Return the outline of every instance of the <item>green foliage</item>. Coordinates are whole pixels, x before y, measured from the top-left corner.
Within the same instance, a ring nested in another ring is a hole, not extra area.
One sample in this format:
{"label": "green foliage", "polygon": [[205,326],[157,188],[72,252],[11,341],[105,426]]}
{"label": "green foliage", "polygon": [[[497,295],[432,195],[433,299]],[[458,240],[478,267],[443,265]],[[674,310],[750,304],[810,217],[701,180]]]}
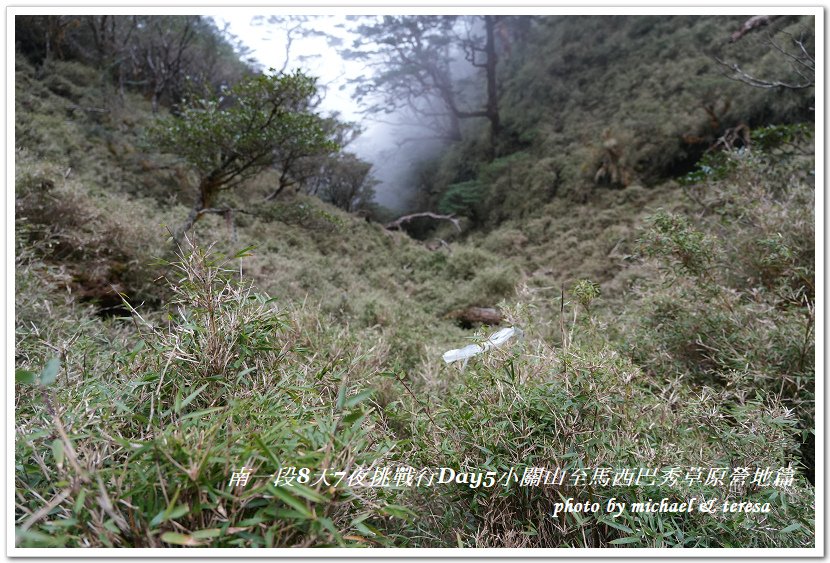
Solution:
{"label": "green foliage", "polygon": [[18,384],[37,384],[45,386],[51,385],[55,382],[60,366],[60,360],[57,358],[52,358],[40,372],[38,373],[23,369],[17,369],[15,373],[15,382]]}
{"label": "green foliage", "polygon": [[[814,425],[814,253],[814,234],[812,158],[804,155],[804,136],[795,134],[789,140],[795,149],[773,157],[756,146],[751,153],[723,153],[726,165],[721,175],[714,176],[692,193],[704,211],[697,220],[664,213],[656,214],[641,241],[646,255],[655,258],[670,273],[663,284],[646,284],[642,295],[642,318],[629,346],[633,357],[662,381],[676,372],[734,395],[738,403],[753,395],[777,397],[786,407],[793,410],[802,433],[802,459],[810,472],[813,455],[808,433]],[[769,139],[782,139],[803,128],[795,127],[786,132],[769,133]]]}
{"label": "green foliage", "polygon": [[695,169],[684,176],[680,178],[681,185],[694,185],[709,181],[716,181],[724,179],[735,170],[735,159],[729,157],[725,152],[707,152],[697,164]]}
{"label": "green foliage", "polygon": [[[763,127],[769,123],[789,124],[812,119],[812,89],[779,91],[751,87],[724,77],[712,55],[774,77],[782,65],[781,54],[763,43],[766,34],[749,35],[735,44],[723,41],[746,20],[740,16],[640,16],[586,17],[538,17],[514,42],[508,60],[500,59],[500,110],[505,137],[516,141],[502,144],[500,157],[517,150],[530,155],[530,163],[502,169],[501,173],[485,179],[478,171],[490,160],[486,151],[466,150],[462,159],[455,148],[446,151],[441,164],[449,169],[428,187],[438,201],[460,181],[480,181],[487,196],[477,207],[478,227],[492,228],[510,219],[544,216],[544,203],[556,196],[581,204],[596,196],[602,185],[653,187],[673,177],[685,175],[726,130],[745,124],[758,133],[759,148],[765,148]],[[793,37],[809,36],[814,26],[813,17],[782,18],[770,30],[783,44]],[[721,174],[722,156],[709,151],[707,160],[686,179],[691,183],[705,182],[708,176]],[[473,146],[475,135],[466,135],[462,145]],[[516,201],[505,194],[517,194]]]}
{"label": "green foliage", "polygon": [[694,169],[680,179],[680,183],[687,186],[710,182],[715,182],[723,180],[734,174],[738,168],[740,158],[750,150],[759,151],[763,154],[782,156],[782,151],[798,151],[800,143],[811,136],[810,127],[806,122],[786,125],[774,125],[757,128],[751,131],[751,149],[745,148],[732,153],[725,151],[712,151],[705,153]]}
{"label": "green foliage", "polygon": [[458,214],[466,216],[475,216],[475,210],[477,205],[481,203],[486,192],[486,185],[477,180],[466,181],[448,186],[441,199],[438,205],[439,210],[443,213],[447,213]]}
{"label": "green foliage", "polygon": [[[316,545],[342,546],[389,543],[380,530],[393,507],[374,492],[360,496],[346,487],[274,486],[274,476],[281,467],[344,467],[381,461],[394,442],[372,436],[379,424],[368,390],[354,375],[372,370],[372,356],[358,346],[342,354],[329,355],[328,338],[345,339],[347,334],[296,332],[299,311],[277,311],[274,302],[231,280],[227,262],[195,248],[174,266],[180,277],[170,280],[175,297],[165,329],[154,327],[135,311],[142,335],[135,345],[113,357],[119,377],[79,377],[77,364],[66,365],[72,385],[55,389],[45,412],[36,395],[22,392],[20,399],[31,423],[16,441],[16,475],[24,503],[37,503],[33,487],[61,488],[70,480],[77,483],[69,501],[58,508],[59,516],[19,529],[18,543],[24,546],[47,545],[42,538],[52,536],[48,544],[72,547],[88,546],[88,529],[93,528],[95,545],[120,546],[210,545],[216,547],[270,547],[302,544],[312,537]],[[53,421],[73,431],[51,447],[73,461],[65,464],[56,452],[43,475],[35,462]],[[84,399],[97,414],[92,421],[61,405]],[[248,487],[228,486],[232,472],[245,467],[253,471]],[[58,372],[54,361],[43,371],[49,375]],[[104,458],[93,453],[103,449],[113,452]]]}
{"label": "green foliage", "polygon": [[576,282],[572,288],[571,291],[572,296],[584,307],[588,308],[592,302],[601,295],[601,291],[600,286],[592,281],[583,279]]}
{"label": "green foliage", "polygon": [[[255,175],[295,151],[304,155],[337,150],[337,146],[326,137],[321,118],[313,111],[309,101],[316,91],[315,80],[298,71],[291,74],[256,75],[239,82],[220,95],[189,100],[187,107],[179,114],[162,119],[150,129],[150,136],[160,149],[178,154],[198,170],[201,175],[225,189]],[[222,102],[226,98],[232,100],[232,106]]]}
{"label": "green foliage", "polygon": [[[61,96],[74,97],[80,77],[85,85],[97,85],[96,103],[110,109],[129,105],[126,92],[138,92],[151,101],[155,112],[160,104],[169,107],[179,102],[188,81],[208,83],[217,90],[222,84],[233,83],[251,71],[251,60],[242,60],[246,53],[244,46],[219,29],[211,17],[188,15],[20,15],[15,17],[17,49],[42,70],[49,87]],[[76,71],[67,78],[66,68]],[[52,74],[60,68],[60,74]]]}
{"label": "green foliage", "polygon": [[306,192],[319,196],[322,200],[348,212],[361,210],[368,211],[373,207],[374,187],[378,182],[369,175],[372,165],[350,153],[344,153],[333,156],[329,156],[316,163],[318,170],[314,177],[310,181],[306,181]]}
{"label": "green foliage", "polygon": [[[399,399],[406,407],[386,408],[387,415],[415,425],[413,436],[418,463],[508,474],[511,468],[516,469],[516,480],[490,488],[455,485],[425,498],[411,493],[409,502],[426,503],[429,513],[441,515],[436,531],[428,528],[419,534],[428,539],[415,545],[456,542],[478,547],[607,547],[625,545],[656,547],[716,547],[728,545],[810,545],[809,534],[782,538],[776,533],[797,521],[809,527],[810,487],[803,482],[782,497],[770,490],[747,493],[746,498],[758,502],[772,502],[771,514],[719,518],[708,514],[635,514],[630,511],[613,520],[604,513],[550,516],[553,504],[567,498],[604,504],[612,497],[627,503],[663,498],[720,497],[725,491],[698,485],[674,487],[670,484],[634,487],[588,484],[593,467],[661,467],[726,466],[738,459],[764,466],[786,466],[786,453],[794,449],[792,414],[774,399],[750,400],[736,407],[729,396],[708,390],[679,390],[668,399],[653,393],[651,379],[619,353],[610,348],[604,337],[585,320],[581,337],[566,353],[536,340],[475,360],[447,391],[439,409],[433,408],[430,418],[408,398]],[[574,484],[567,479],[559,486],[519,486],[525,468],[559,468],[569,472],[590,468],[585,484]],[[725,417],[709,416],[710,412],[729,412]],[[442,437],[433,443],[431,430]]]}
{"label": "green foliage", "polygon": [[650,257],[659,256],[664,258],[674,273],[679,276],[684,274],[699,276],[708,272],[714,258],[715,251],[712,239],[702,232],[696,230],[690,225],[687,217],[661,211],[649,219],[650,227],[639,241],[645,255]]}
{"label": "green foliage", "polygon": [[292,225],[296,225],[315,232],[326,231],[338,232],[343,227],[345,223],[342,217],[330,212],[323,207],[314,204],[306,198],[297,198],[291,201],[278,202],[270,206],[263,215],[269,219]]}
{"label": "green foliage", "polygon": [[[265,199],[271,201],[293,182],[298,162],[327,156],[341,148],[335,140],[343,133],[334,118],[324,119],[315,111],[312,99],[316,92],[315,80],[298,70],[291,74],[275,73],[272,68],[272,73],[249,76],[219,95],[191,98],[182,112],[158,120],[149,130],[149,137],[155,141],[160,149],[176,153],[194,168],[199,176],[196,202],[186,220],[173,234],[177,242],[205,213],[214,212],[220,193],[230,190],[273,167],[280,169],[280,177],[274,190]],[[350,189],[359,192],[369,171],[363,166],[359,180],[350,182]],[[359,200],[356,194],[346,199],[349,208]],[[357,160],[349,169],[361,168],[362,164]],[[226,97],[231,100],[230,106],[225,102]]]}
{"label": "green foliage", "polygon": [[754,129],[751,133],[752,145],[765,152],[770,152],[783,146],[793,146],[804,139],[812,136],[812,131],[811,126],[807,123],[794,123],[796,124],[773,125]]}

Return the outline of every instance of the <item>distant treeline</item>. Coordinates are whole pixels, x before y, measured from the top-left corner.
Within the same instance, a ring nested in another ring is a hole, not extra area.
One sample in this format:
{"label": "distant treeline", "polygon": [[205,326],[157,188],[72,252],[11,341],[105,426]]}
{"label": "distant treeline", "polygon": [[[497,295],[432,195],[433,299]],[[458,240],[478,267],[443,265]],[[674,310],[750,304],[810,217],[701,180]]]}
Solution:
{"label": "distant treeline", "polygon": [[152,101],[154,110],[161,105],[169,107],[181,100],[191,85],[216,89],[235,82],[253,70],[250,61],[243,61],[246,52],[241,46],[233,44],[229,38],[209,17],[189,15],[25,15],[15,17],[16,50],[42,69],[52,60],[77,61],[100,69],[110,84],[114,84],[121,96],[128,90],[138,91]]}

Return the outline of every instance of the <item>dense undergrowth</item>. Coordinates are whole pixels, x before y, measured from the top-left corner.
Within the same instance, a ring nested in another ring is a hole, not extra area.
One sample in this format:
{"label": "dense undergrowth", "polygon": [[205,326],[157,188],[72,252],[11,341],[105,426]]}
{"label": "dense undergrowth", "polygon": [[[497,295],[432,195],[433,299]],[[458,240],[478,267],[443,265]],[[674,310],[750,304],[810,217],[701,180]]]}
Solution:
{"label": "dense undergrowth", "polygon": [[[642,178],[624,189],[592,186],[596,170],[574,177],[593,147],[556,153],[557,125],[527,152],[481,164],[466,193],[484,185],[491,199],[477,200],[481,228],[432,247],[306,196],[289,194],[227,223],[214,215],[202,219],[176,254],[166,226],[178,224],[188,211],[187,193],[195,179],[143,140],[152,112],[148,101],[128,93],[125,103],[104,103],[92,69],[60,60],[41,73],[20,55],[16,62],[16,266],[15,505],[17,545],[25,547],[322,547],[812,547],[815,540],[814,442],[815,200],[813,125],[754,127],[751,147],[709,154],[689,175],[668,178],[642,169],[654,149],[680,159],[664,142],[654,148],[632,129],[632,170]],[[444,365],[441,352],[484,337],[490,329],[464,330],[451,317],[466,306],[497,306],[525,336],[464,365]],[[569,498],[582,502],[701,501],[769,503],[769,512],[551,514],[554,506]],[[422,468],[441,468],[517,476],[491,487],[455,483],[409,486]],[[681,467],[677,480],[640,485],[610,480],[621,469]],[[671,29],[629,20],[619,33],[647,44]],[[532,467],[564,470],[569,477],[533,487],[519,483]],[[558,54],[565,75],[601,72],[568,50]],[[357,472],[382,487],[318,476],[319,470]],[[532,133],[521,119],[544,124],[516,100],[510,127]],[[715,33],[708,20],[682,26],[685,41]],[[251,182],[249,193],[265,196],[276,179],[268,173]],[[616,106],[591,123],[591,135],[601,135]],[[729,488],[729,476],[741,468],[752,468],[743,485]],[[795,468],[792,483],[773,486],[777,471]],[[724,468],[726,484],[706,482],[709,468]],[[767,102],[755,91],[747,103],[758,116]],[[514,80],[525,85],[530,69],[516,63]],[[251,474],[246,486],[229,483],[243,467]],[[438,174],[453,170],[456,154],[451,151]],[[801,103],[778,99],[771,114]],[[594,57],[624,57],[601,45]],[[753,480],[756,468],[772,468],[767,480]],[[701,114],[672,123],[692,129]],[[607,468],[608,479],[592,479],[597,468]],[[289,485],[283,469],[298,468]],[[444,205],[467,205],[449,196]]]}
{"label": "dense undergrowth", "polygon": [[746,20],[741,16],[611,16],[553,17],[539,21],[501,64],[503,133],[494,159],[488,159],[483,127],[476,129],[462,142],[452,146],[426,173],[429,190],[420,195],[431,205],[463,215],[480,228],[490,229],[514,218],[525,222],[548,214],[545,204],[584,202],[595,197],[596,186],[655,188],[692,170],[699,159],[726,131],[742,124],[752,127],[812,120],[812,90],[763,89],[724,79],[725,70],[716,60],[737,64],[754,76],[788,80],[797,75],[780,48],[792,37],[811,37],[812,17],[789,16],[777,21],[774,30],[747,36],[736,42],[729,41],[730,31]]}

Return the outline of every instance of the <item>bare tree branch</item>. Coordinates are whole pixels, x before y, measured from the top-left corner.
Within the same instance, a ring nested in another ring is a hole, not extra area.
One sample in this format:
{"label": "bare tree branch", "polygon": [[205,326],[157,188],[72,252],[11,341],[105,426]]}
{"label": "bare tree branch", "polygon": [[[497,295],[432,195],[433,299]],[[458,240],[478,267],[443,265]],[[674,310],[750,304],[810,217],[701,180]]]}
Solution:
{"label": "bare tree branch", "polygon": [[[798,90],[813,87],[815,83],[815,60],[805,44],[804,29],[798,38],[792,33],[780,29],[770,31],[764,43],[775,52],[784,57],[791,73],[797,76],[787,79],[771,79],[761,78],[743,69],[736,63],[729,63],[717,57],[713,57],[714,61],[724,69],[723,75],[729,79],[741,82],[756,88],[771,89],[787,89]],[[740,28],[732,34],[730,42],[734,43],[746,35],[767,26],[783,16],[777,15],[759,15],[747,19]],[[792,44],[788,47],[775,39],[778,34],[786,36]]]}
{"label": "bare tree branch", "polygon": [[715,61],[720,65],[730,70],[733,74],[723,73],[727,78],[741,82],[757,88],[773,89],[774,88],[797,89],[804,89],[814,86],[814,79],[808,79],[804,82],[795,84],[778,81],[770,81],[757,78],[743,71],[736,63],[730,64],[714,56]]}

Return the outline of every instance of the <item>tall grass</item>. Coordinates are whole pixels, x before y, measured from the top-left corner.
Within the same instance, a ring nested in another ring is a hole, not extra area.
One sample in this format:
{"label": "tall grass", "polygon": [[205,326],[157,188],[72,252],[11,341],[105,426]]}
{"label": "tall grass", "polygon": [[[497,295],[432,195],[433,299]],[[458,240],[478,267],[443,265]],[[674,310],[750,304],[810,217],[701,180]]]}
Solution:
{"label": "tall grass", "polygon": [[[282,308],[237,279],[239,274],[209,251],[191,247],[173,267],[169,283],[174,296],[165,322],[150,323],[133,309],[139,337],[131,348],[114,353],[109,369],[91,374],[76,362],[62,362],[59,381],[38,379],[18,386],[17,471],[18,545],[151,547],[175,545],[247,546],[374,545],[389,541],[371,531],[374,520],[386,519],[376,493],[329,486],[274,487],[274,476],[281,467],[348,468],[381,460],[392,445],[372,408],[364,405],[370,395],[354,375],[369,376],[379,369],[379,348],[352,341],[343,331],[333,331],[313,322],[314,311]],[[253,473],[247,487],[229,487],[229,478],[244,466]]]}

